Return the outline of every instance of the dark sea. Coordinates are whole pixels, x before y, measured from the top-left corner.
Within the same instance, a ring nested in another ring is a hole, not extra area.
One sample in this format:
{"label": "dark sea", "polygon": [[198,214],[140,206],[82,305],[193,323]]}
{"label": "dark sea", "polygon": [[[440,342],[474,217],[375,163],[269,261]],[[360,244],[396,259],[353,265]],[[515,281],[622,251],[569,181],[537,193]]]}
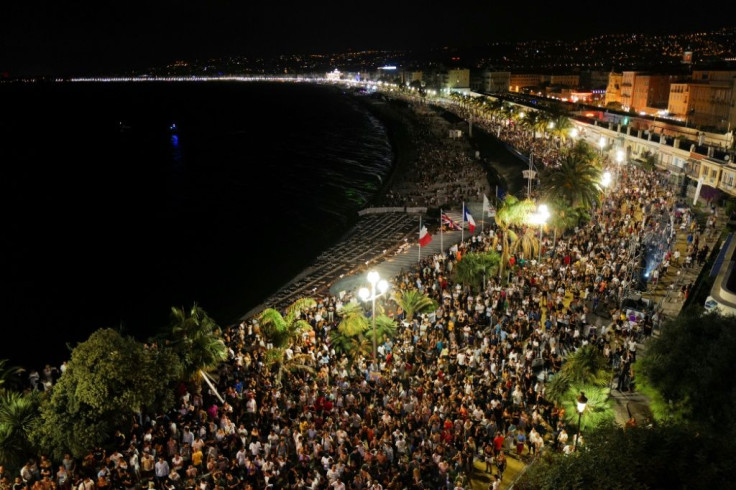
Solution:
{"label": "dark sea", "polygon": [[160,83],[84,83],[0,85],[0,136],[2,239],[1,265],[3,341],[0,345],[0,359],[10,359],[10,364],[40,369],[46,362],[57,366],[70,356],[66,344],[75,345],[97,329],[109,326],[142,340],[168,324],[171,305],[189,308],[195,301],[222,325],[229,325],[297,274],[350,227],[358,210],[371,200],[392,169],[393,153],[385,127],[354,98],[333,88],[293,84],[248,84],[232,82]]}

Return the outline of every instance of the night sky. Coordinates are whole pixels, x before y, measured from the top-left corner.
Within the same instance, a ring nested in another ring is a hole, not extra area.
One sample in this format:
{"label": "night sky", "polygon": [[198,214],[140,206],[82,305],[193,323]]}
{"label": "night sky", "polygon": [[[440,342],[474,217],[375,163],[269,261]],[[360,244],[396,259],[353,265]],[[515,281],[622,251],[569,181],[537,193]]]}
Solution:
{"label": "night sky", "polygon": [[0,71],[15,75],[29,73],[55,74],[67,71],[139,68],[184,59],[233,55],[344,51],[348,49],[415,49],[424,47],[477,45],[496,40],[573,39],[604,33],[639,32],[690,32],[732,24],[730,16],[716,14],[723,11],[723,3],[712,0],[698,2],[698,8],[685,11],[665,2],[638,2],[619,12],[613,3],[569,2],[556,3],[526,2],[485,2],[462,0],[451,2],[385,1],[257,2],[242,0],[50,1],[13,0],[0,7]]}

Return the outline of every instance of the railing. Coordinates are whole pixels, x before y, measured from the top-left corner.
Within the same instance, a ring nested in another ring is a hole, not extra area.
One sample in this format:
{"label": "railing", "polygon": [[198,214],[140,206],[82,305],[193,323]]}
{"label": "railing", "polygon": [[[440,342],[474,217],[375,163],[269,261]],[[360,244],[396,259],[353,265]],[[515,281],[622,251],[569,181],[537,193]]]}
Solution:
{"label": "railing", "polygon": [[362,216],[372,214],[397,213],[395,212],[418,214],[422,214],[427,212],[427,207],[376,207],[374,208],[367,208],[359,211],[357,215]]}

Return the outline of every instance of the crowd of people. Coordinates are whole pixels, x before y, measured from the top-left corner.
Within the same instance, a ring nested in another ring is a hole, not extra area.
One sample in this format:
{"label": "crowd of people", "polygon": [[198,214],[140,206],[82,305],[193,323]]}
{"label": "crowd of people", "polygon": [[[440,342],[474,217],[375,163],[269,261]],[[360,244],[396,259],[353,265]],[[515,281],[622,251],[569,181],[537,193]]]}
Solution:
{"label": "crowd of people", "polygon": [[451,123],[435,110],[418,104],[412,112],[405,115],[407,122],[406,126],[411,147],[415,150],[413,155],[406,155],[408,161],[403,163],[397,171],[402,173],[401,178],[376,203],[382,206],[421,206],[436,207],[472,200],[476,201],[489,192],[488,179],[481,163],[471,155],[470,146],[465,138],[450,138]]}
{"label": "crowd of people", "polygon": [[[392,279],[394,294],[415,288],[437,301],[438,310],[409,318],[397,303],[385,298],[378,303],[399,325],[396,336],[378,345],[375,353],[342,353],[329,333],[339,327],[341,306],[358,300],[354,292],[316,298],[317,305],[299,313],[312,327],[285,351],[286,362],[300,355],[314,371],[286,374],[279,385],[265,356],[270,344],[255,317],[223,330],[229,355],[216,376],[216,387],[224,402],[209,388],[194,385],[180,391],[176,410],[169,413],[139,414],[129,432],[117,431],[109,448],[94,448],[79,462],[68,456],[54,466],[46,456],[28,462],[18,475],[9,475],[0,467],[0,488],[67,489],[119,488],[196,489],[469,489],[471,479],[483,473],[493,489],[499,488],[509,458],[528,459],[546,449],[568,453],[585,444],[583,435],[568,430],[564,409],[546,398],[546,382],[560,370],[565,356],[586,344],[600,350],[616,374],[616,389],[635,389],[635,376],[630,367],[636,358],[637,342],[651,333],[657,319],[648,313],[631,315],[620,304],[635,278],[638,256],[655,253],[659,264],[676,265],[669,239],[648,243],[647,237],[672,235],[665,219],[675,212],[672,192],[652,173],[629,167],[588,223],[563,235],[543,237],[541,258],[512,255],[505,278],[487,277],[479,291],[455,281],[453,273],[465,254],[497,249],[496,231],[492,226],[442,253],[424,257],[419,266]],[[474,161],[468,156],[443,154],[421,133],[422,154],[439,168],[453,161],[459,166]],[[428,199],[408,192],[387,199]],[[430,173],[417,179],[418,186],[431,187]],[[690,223],[682,212],[673,219]],[[467,179],[476,179],[475,170],[467,170]]]}

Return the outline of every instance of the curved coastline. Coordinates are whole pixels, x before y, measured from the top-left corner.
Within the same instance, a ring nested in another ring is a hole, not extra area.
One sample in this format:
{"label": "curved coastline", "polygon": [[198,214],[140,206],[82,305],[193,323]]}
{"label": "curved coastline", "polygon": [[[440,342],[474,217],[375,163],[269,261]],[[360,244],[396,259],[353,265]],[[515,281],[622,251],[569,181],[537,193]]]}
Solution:
{"label": "curved coastline", "polygon": [[[405,215],[386,224],[391,230],[382,230],[377,216],[360,218],[356,214],[351,219],[345,232],[291,280],[280,287],[260,304],[253,307],[240,317],[239,322],[250,319],[267,307],[281,308],[301,296],[325,294],[329,291],[330,285],[347,275],[359,272],[408,241],[416,234],[416,216]],[[411,103],[401,99],[382,96],[378,98],[349,94],[366,110],[376,117],[384,126],[393,150],[394,160],[390,173],[379,190],[374,195],[369,204],[378,203],[393,189],[411,184],[418,154],[412,134],[420,128],[418,108]],[[494,191],[494,185],[504,186],[509,193],[518,190],[523,164],[498,141],[478,128],[472,139],[466,134],[458,141],[447,140],[448,152],[466,153],[466,165],[480,164],[487,182],[486,191],[490,188],[489,198]],[[458,115],[442,107],[428,106],[424,114],[431,121],[441,122],[442,127],[433,136],[438,142],[447,137],[446,129],[463,129],[467,123]],[[443,166],[442,155],[428,165]],[[480,160],[474,160],[470,155],[476,150],[482,153]],[[375,239],[375,243],[368,247],[362,242]],[[347,93],[337,87],[336,92]],[[509,163],[509,169],[504,168],[504,163]],[[507,161],[498,161],[499,155]],[[483,134],[479,140],[475,134]],[[455,203],[445,209],[450,210]],[[513,178],[518,173],[519,179]]]}

